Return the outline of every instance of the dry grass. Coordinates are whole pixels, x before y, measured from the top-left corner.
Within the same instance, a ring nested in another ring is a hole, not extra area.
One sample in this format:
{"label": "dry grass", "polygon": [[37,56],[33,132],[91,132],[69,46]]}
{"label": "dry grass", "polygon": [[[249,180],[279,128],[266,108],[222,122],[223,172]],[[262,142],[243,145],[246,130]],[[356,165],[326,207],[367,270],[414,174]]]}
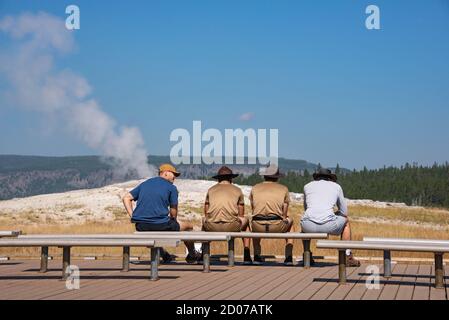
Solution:
{"label": "dry grass", "polygon": [[[353,240],[360,240],[365,236],[411,238],[448,239],[449,225],[449,213],[443,210],[433,209],[387,208],[358,207],[350,207],[352,222]],[[110,207],[106,209],[111,212],[115,218],[115,222],[87,222],[83,224],[64,225],[58,224],[53,221],[42,221],[35,212],[28,212],[25,216],[21,215],[20,220],[14,217],[0,216],[0,230],[21,230],[27,234],[41,234],[45,233],[54,234],[130,233],[134,232],[134,227],[129,221],[123,208],[119,207]],[[121,248],[73,248],[73,255],[121,256]],[[0,255],[27,257],[39,257],[39,248],[0,248]],[[285,240],[262,240],[263,255],[283,255]],[[185,206],[180,208],[183,216],[194,223],[199,229],[201,208]],[[299,223],[303,210],[302,206],[293,205],[290,211],[290,215],[294,220],[294,231],[299,231]],[[428,258],[432,258],[432,254],[396,252],[393,257]],[[212,254],[226,254],[226,243],[212,243]],[[313,241],[312,248],[314,255],[336,256],[335,250],[317,250]],[[355,251],[356,255],[381,257],[383,253],[372,251]],[[294,248],[294,255],[299,256],[303,253],[301,241],[295,239]],[[168,248],[171,252],[183,256],[185,249],[183,245],[177,248]],[[134,248],[131,255],[148,255],[147,249]],[[241,241],[236,241],[236,254],[242,254],[243,248]],[[50,255],[61,256],[61,250],[57,248],[50,248]],[[19,221],[25,218],[30,219],[33,223]],[[335,240],[339,237],[330,237]]]}

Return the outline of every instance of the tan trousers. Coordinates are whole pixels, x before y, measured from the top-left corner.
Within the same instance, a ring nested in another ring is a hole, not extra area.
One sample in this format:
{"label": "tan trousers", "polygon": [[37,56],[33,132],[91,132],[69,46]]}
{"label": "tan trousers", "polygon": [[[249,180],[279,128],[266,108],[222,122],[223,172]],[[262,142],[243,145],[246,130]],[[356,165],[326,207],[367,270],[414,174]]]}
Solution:
{"label": "tan trousers", "polygon": [[204,231],[215,232],[240,232],[241,230],[241,222],[240,220],[229,223],[221,222],[215,223],[213,222],[203,221],[203,229]]}
{"label": "tan trousers", "polygon": [[293,222],[289,217],[288,219],[284,220],[280,220],[273,223],[270,220],[270,223],[267,223],[264,221],[253,220],[251,224],[251,231],[253,232],[264,233],[284,233],[288,232],[289,229]]}

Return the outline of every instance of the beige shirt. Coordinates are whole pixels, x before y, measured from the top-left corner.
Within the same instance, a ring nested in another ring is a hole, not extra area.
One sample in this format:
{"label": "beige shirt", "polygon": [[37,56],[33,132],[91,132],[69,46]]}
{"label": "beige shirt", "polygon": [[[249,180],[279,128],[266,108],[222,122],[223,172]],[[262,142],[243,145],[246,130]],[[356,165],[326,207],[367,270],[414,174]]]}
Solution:
{"label": "beige shirt", "polygon": [[239,212],[238,205],[244,205],[244,196],[240,188],[234,185],[227,183],[219,183],[209,189],[206,198],[205,203],[210,205],[205,219],[210,222],[226,222],[228,223],[238,221]]}
{"label": "beige shirt", "polygon": [[283,218],[283,204],[286,203],[288,204],[290,201],[289,191],[287,187],[278,183],[265,181],[254,186],[251,191],[250,195],[250,199],[253,209],[252,216],[275,214]]}

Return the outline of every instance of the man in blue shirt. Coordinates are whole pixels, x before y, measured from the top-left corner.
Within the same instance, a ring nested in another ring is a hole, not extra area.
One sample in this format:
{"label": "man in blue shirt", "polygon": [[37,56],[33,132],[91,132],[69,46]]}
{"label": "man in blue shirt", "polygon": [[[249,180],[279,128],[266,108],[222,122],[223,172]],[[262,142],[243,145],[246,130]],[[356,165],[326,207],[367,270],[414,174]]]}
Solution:
{"label": "man in blue shirt", "polygon": [[[162,164],[159,169],[159,176],[146,180],[128,193],[122,199],[127,212],[135,226],[137,231],[189,231],[194,228],[191,223],[177,222],[178,206],[178,191],[174,184],[175,178],[180,175],[172,165],[168,164]],[[189,252],[186,261],[190,263],[194,263],[199,259],[200,255],[195,251],[193,242],[184,242]],[[171,261],[171,256],[164,250],[162,250],[162,257],[165,263]],[[133,211],[133,201],[137,202],[136,208]]]}

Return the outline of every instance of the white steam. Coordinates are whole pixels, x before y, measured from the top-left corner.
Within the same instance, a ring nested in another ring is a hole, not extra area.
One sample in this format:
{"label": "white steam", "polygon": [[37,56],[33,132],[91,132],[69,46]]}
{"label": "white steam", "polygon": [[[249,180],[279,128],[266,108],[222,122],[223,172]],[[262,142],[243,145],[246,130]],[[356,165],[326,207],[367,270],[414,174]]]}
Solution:
{"label": "white steam", "polygon": [[118,128],[114,119],[104,112],[101,107],[94,99],[89,97],[92,90],[87,80],[81,76],[68,69],[58,69],[55,65],[55,59],[60,55],[72,52],[75,45],[72,32],[65,28],[65,23],[63,19],[41,12],[36,14],[27,13],[17,16],[7,16],[0,20],[0,30],[14,40],[12,46],[0,52],[0,73],[6,80],[9,86],[3,95],[15,105],[48,115],[56,115],[64,120],[68,125],[67,129],[79,138],[91,148],[100,152],[104,157],[113,157],[119,174],[123,175],[131,171],[136,171],[139,177],[146,177],[152,175],[154,171],[147,163],[147,154],[142,136],[138,128],[132,127],[122,127]]}

